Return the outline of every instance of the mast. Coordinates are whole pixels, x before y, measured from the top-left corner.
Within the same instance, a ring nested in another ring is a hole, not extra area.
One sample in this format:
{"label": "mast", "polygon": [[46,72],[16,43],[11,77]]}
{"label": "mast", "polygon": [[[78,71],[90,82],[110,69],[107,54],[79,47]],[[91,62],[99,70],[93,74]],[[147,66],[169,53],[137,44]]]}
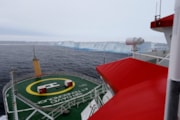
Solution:
{"label": "mast", "polygon": [[17,107],[16,98],[16,94],[14,82],[14,72],[13,69],[10,73],[11,77],[12,87],[12,92],[13,102],[14,114],[15,120],[18,120],[18,116]]}
{"label": "mast", "polygon": [[33,46],[33,50],[34,60],[36,58],[35,47],[36,46]]}
{"label": "mast", "polygon": [[40,68],[39,58],[38,60],[35,54],[35,47],[33,47],[34,58],[33,59],[33,64],[34,68],[35,76],[38,78],[42,76],[41,67]]}
{"label": "mast", "polygon": [[177,120],[178,118],[178,108],[179,102],[180,84],[180,49],[180,14],[180,0],[176,0],[175,3],[175,9],[174,22],[173,27],[172,40],[170,54],[170,58],[169,69],[167,85],[167,93],[166,98],[165,113],[164,120]]}
{"label": "mast", "polygon": [[161,19],[161,12],[162,0],[160,0],[159,12],[159,16]]}
{"label": "mast", "polygon": [[[159,3],[158,0],[156,2],[155,15],[155,20],[157,20],[161,18],[161,12],[162,0],[159,0]],[[159,4],[159,13],[158,10],[158,2]]]}

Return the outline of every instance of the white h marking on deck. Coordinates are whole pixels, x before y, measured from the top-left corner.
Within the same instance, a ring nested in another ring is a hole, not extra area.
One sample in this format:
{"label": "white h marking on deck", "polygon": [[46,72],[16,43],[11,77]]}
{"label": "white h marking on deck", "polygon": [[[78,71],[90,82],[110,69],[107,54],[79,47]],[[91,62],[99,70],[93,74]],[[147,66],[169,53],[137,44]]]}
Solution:
{"label": "white h marking on deck", "polygon": [[46,89],[57,87],[61,85],[56,83],[58,82],[52,82],[54,83],[45,84],[37,87],[41,87],[39,88],[43,87],[48,88]]}

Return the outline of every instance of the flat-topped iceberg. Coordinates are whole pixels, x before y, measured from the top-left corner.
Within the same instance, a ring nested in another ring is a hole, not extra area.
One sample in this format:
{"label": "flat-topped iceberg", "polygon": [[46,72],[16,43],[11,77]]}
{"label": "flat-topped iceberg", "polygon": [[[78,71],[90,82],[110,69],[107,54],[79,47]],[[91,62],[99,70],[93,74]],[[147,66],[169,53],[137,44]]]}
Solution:
{"label": "flat-topped iceberg", "polygon": [[[77,49],[89,50],[96,51],[112,52],[117,53],[130,53],[131,51],[131,46],[129,46],[122,42],[108,42],[110,41],[106,42],[82,42],[66,41],[62,41],[58,42],[59,47],[60,46],[72,48]],[[142,44],[137,46],[139,51],[142,52],[148,52],[154,50],[152,49],[157,49],[161,48],[161,49],[167,49],[165,45],[164,48],[161,47],[163,46],[161,44],[155,45],[155,43],[150,42],[146,42]],[[159,45],[159,48],[158,47]]]}

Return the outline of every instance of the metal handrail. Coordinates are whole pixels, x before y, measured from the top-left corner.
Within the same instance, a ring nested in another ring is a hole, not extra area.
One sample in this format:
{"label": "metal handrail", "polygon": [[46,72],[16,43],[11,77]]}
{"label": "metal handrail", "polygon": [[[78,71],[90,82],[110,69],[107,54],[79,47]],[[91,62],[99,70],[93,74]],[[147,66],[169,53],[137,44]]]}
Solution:
{"label": "metal handrail", "polygon": [[[60,107],[58,107],[49,113],[48,113],[49,115],[54,117],[55,118],[56,118],[62,114],[63,114],[64,111],[69,109],[73,106],[78,105],[81,103],[84,103],[86,101],[91,100],[91,99],[96,97],[100,95],[101,94],[105,93],[106,89],[107,88],[103,85],[105,84],[102,84],[96,87],[92,90],[85,94],[71,99],[64,102],[61,102],[63,103],[58,106]],[[43,119],[46,117],[44,116],[42,119]]]}
{"label": "metal handrail", "polygon": [[146,54],[135,52],[132,53],[136,55],[140,55],[144,56],[158,59],[162,59],[169,60],[169,57],[168,59],[169,55],[168,57],[163,57],[152,55]]}

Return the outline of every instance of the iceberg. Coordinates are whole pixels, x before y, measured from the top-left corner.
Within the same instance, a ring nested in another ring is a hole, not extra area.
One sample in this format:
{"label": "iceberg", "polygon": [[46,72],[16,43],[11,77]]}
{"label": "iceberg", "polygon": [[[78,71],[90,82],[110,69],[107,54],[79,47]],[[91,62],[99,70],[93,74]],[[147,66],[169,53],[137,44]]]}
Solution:
{"label": "iceberg", "polygon": [[[112,41],[104,42],[83,42],[67,41],[61,41],[57,43],[58,46],[67,47],[75,49],[87,50],[94,51],[101,51],[105,52],[122,53],[127,54],[131,53],[131,50],[132,46],[126,45],[124,41],[124,43],[122,42],[110,42]],[[155,45],[153,44],[155,43],[150,42],[146,42],[142,44],[137,46],[139,52],[149,52],[153,50]],[[158,48],[156,45],[156,49]]]}

